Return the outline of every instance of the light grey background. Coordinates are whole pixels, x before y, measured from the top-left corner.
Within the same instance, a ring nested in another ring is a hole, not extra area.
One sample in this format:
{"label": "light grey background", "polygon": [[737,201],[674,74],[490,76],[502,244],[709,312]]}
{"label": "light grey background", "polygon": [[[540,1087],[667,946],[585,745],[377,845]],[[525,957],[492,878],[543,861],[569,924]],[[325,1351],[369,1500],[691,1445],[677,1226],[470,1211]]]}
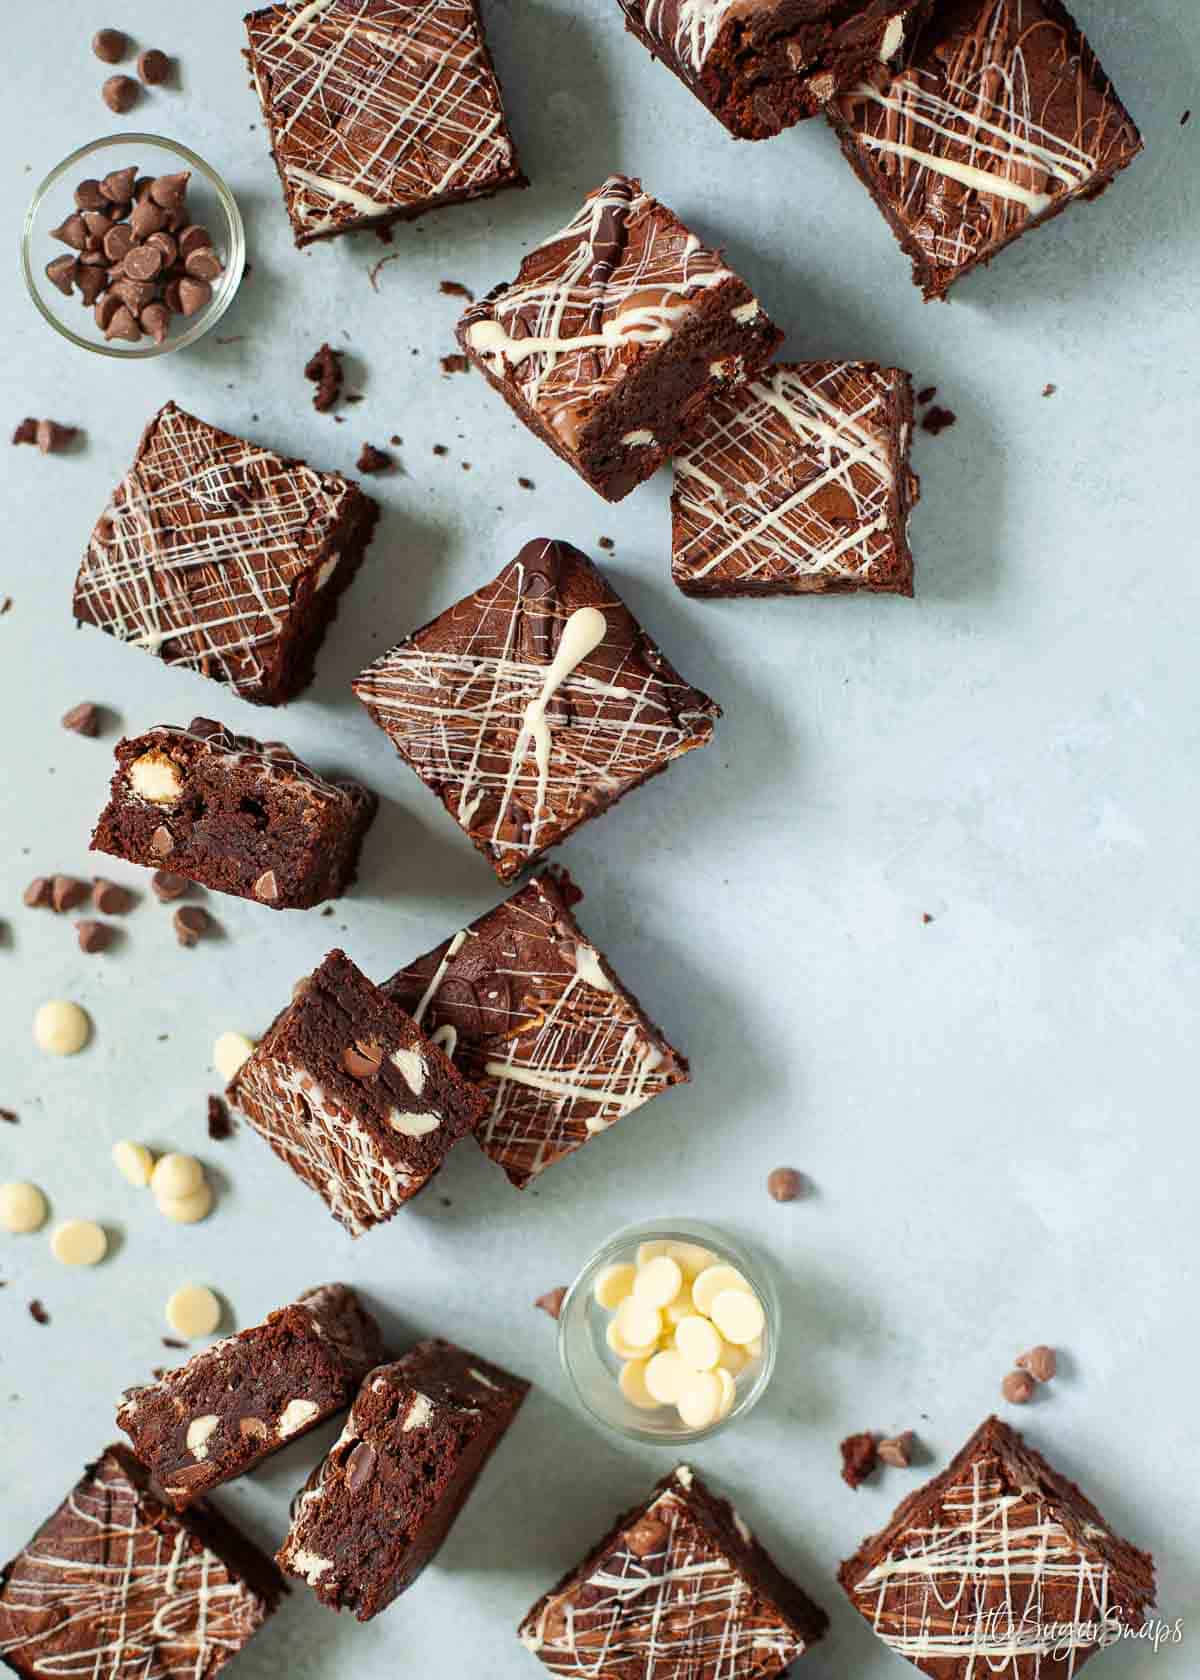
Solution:
{"label": "light grey background", "polygon": [[[0,1245],[0,1556],[14,1552],[112,1433],[117,1394],[162,1359],[163,1301],[184,1280],[210,1281],[243,1327],[311,1284],[340,1276],[365,1287],[397,1334],[443,1332],[530,1376],[538,1387],[434,1568],[398,1606],[366,1628],[323,1611],[302,1588],[238,1664],[239,1676],[535,1675],[512,1630],[525,1608],[670,1461],[596,1435],[569,1409],[549,1322],[530,1305],[622,1222],[678,1213],[706,1217],[765,1244],[783,1274],[787,1338],[774,1388],[752,1420],[694,1455],[834,1618],[834,1636],[802,1666],[812,1680],[904,1674],[840,1598],[835,1566],[918,1480],[894,1469],[855,1496],[838,1481],[837,1441],[850,1430],[916,1428],[939,1466],[991,1408],[1016,1351],[1041,1338],[1064,1348],[1061,1378],[1015,1421],[1160,1563],[1162,1614],[1192,1619],[1184,1648],[1104,1655],[1104,1672],[1171,1680],[1196,1674],[1200,1636],[1200,1499],[1195,1461],[1198,1140],[1194,1024],[1200,997],[1200,911],[1196,883],[1196,307],[1199,114],[1195,0],[1079,0],[1084,24],[1147,136],[1148,154],[1101,200],[1032,235],[942,306],[923,306],[891,236],[819,122],[759,146],[738,145],[621,30],[616,0],[490,0],[488,25],[532,189],[371,238],[294,253],[242,60],[239,2],[59,4],[5,7],[3,427],[30,413],[82,425],[87,439],[66,457],[0,448],[6,519],[0,564],[2,765],[0,1099],[23,1123],[0,1129],[0,1175],[42,1183],[58,1216],[96,1216],[117,1235],[110,1260],[92,1273],[59,1270],[42,1235]],[[472,1146],[460,1147],[437,1186],[391,1225],[354,1245],[251,1133],[211,1146],[203,1129],[213,1036],[230,1026],[256,1034],[335,940],[380,978],[498,900],[497,883],[353,700],[348,680],[391,641],[487,578],[534,533],[567,537],[599,557],[673,659],[727,708],[716,739],[561,850],[586,892],[583,924],[694,1062],[695,1084],[650,1106],[519,1197]],[[649,187],[730,254],[789,333],[788,353],[898,361],[959,414],[956,428],[918,445],[917,598],[690,603],[668,581],[668,472],[612,510],[517,425],[478,378],[440,376],[459,305],[437,292],[442,277],[486,290],[613,168],[642,172]],[[404,475],[376,481],[387,515],[301,703],[273,715],[70,622],[70,587],[80,551],[148,416],[169,397],[261,442],[349,471],[363,441],[402,435]],[[57,718],[83,697],[109,705],[129,731],[202,713],[286,739],[316,763],[358,772],[385,796],[356,892],[328,919],[210,898],[224,937],[184,952],[147,894],[112,955],[81,957],[68,921],[20,905],[33,872],[91,872],[86,840],[106,790],[112,743],[64,735]],[[155,92],[128,121],[191,143],[228,177],[246,214],[253,273],[214,341],[151,363],[118,366],[59,343],[25,300],[15,258],[21,211],[36,181],[72,147],[113,128],[87,42],[102,21],[180,56],[182,89]],[[218,1212],[196,1229],[170,1227],[109,1168],[110,1143],[125,1135],[200,1152],[220,1187]],[[270,1545],[327,1432],[224,1491],[221,1504]],[[71,1062],[37,1058],[29,1034],[36,1004],[73,996],[95,1017],[95,1044]],[[348,385],[366,394],[341,425],[312,411],[302,364],[324,337],[347,346]],[[763,1180],[781,1162],[812,1175],[812,1200],[777,1208]],[[36,1294],[53,1318],[39,1329],[25,1311]]]}

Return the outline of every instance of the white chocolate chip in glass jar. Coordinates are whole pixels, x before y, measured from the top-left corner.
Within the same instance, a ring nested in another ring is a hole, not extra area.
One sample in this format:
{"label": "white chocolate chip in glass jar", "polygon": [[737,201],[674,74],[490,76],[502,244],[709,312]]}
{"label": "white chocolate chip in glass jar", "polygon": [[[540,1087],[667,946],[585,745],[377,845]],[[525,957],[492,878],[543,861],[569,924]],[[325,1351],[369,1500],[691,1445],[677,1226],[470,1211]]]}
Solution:
{"label": "white chocolate chip in glass jar", "polygon": [[698,1430],[706,1428],[716,1421],[720,1413],[723,1391],[717,1377],[710,1372],[693,1373],[690,1381],[680,1394],[677,1405],[681,1420],[690,1429]]}
{"label": "white chocolate chip in glass jar", "polygon": [[765,1328],[765,1314],[757,1296],[738,1289],[728,1289],[719,1293],[713,1301],[711,1311],[712,1321],[726,1342],[743,1345],[755,1342]]}
{"label": "white chocolate chip in glass jar", "polygon": [[72,1055],[83,1049],[91,1037],[91,1020],[79,1005],[66,1000],[51,1000],[40,1006],[34,1017],[33,1034],[38,1048],[50,1054],[63,1056]]}
{"label": "white chocolate chip in glass jar", "polygon": [[594,1296],[599,1305],[605,1309],[615,1311],[630,1294],[637,1274],[637,1268],[634,1264],[623,1263],[607,1266],[597,1275],[594,1285]]}
{"label": "white chocolate chip in glass jar", "polygon": [[642,1410],[658,1410],[659,1403],[648,1390],[646,1383],[647,1361],[636,1359],[626,1363],[619,1374],[618,1385],[622,1394],[631,1405]]}
{"label": "white chocolate chip in glass jar", "polygon": [[54,1258],[64,1265],[77,1266],[90,1266],[98,1263],[106,1256],[108,1244],[104,1230],[93,1221],[76,1219],[61,1223],[53,1233],[50,1246]]}
{"label": "white chocolate chip in glass jar", "polygon": [[699,1372],[709,1371],[717,1365],[720,1359],[723,1345],[721,1335],[709,1320],[696,1313],[683,1319],[675,1328],[675,1345],[681,1357],[692,1370]]}
{"label": "white chocolate chip in glass jar", "polygon": [[692,1299],[698,1311],[706,1316],[710,1315],[713,1301],[717,1294],[725,1290],[738,1289],[751,1293],[751,1287],[745,1277],[732,1266],[719,1264],[707,1268],[698,1275],[692,1286]]}
{"label": "white chocolate chip in glass jar", "polygon": [[27,1234],[37,1231],[45,1223],[48,1213],[46,1198],[39,1188],[31,1183],[17,1181],[0,1184],[0,1227],[10,1234]]}
{"label": "white chocolate chip in glass jar", "polygon": [[155,1164],[154,1156],[146,1145],[132,1140],[122,1140],[113,1145],[112,1160],[118,1171],[134,1188],[146,1188],[150,1183]]}
{"label": "white chocolate chip in glass jar", "polygon": [[683,1273],[676,1261],[665,1254],[652,1258],[638,1270],[632,1289],[633,1298],[649,1307],[661,1310],[675,1300],[683,1286]]}
{"label": "white chocolate chip in glass jar", "polygon": [[657,1341],[662,1329],[662,1323],[659,1311],[631,1296],[620,1304],[614,1321],[619,1337],[625,1345],[639,1349],[650,1349]]}
{"label": "white chocolate chip in glass jar", "polygon": [[207,1286],[187,1285],[175,1291],[168,1299],[165,1309],[166,1322],[176,1335],[188,1341],[211,1335],[219,1326],[222,1314],[221,1304],[216,1295]]}
{"label": "white chocolate chip in glass jar", "polygon": [[684,1388],[689,1385],[694,1373],[677,1352],[668,1350],[657,1353],[647,1362],[645,1370],[645,1386],[655,1400],[664,1405],[676,1405]]}

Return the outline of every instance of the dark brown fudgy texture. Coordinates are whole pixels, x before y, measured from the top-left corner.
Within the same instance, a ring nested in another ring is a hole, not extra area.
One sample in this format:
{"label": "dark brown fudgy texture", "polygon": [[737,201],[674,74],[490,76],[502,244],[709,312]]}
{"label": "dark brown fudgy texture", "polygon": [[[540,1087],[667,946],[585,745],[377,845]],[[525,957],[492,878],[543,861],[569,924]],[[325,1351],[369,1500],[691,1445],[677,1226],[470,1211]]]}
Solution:
{"label": "dark brown fudgy texture", "polygon": [[0,1574],[0,1665],[29,1680],[50,1675],[101,1675],[121,1680],[153,1675],[164,1680],[211,1680],[244,1646],[276,1608],[287,1586],[272,1562],[211,1506],[201,1503],[182,1515],[170,1512],[152,1491],[149,1475],[124,1445],[112,1445],[89,1467],[66,1500]]}
{"label": "dark brown fudgy texture", "polygon": [[[169,862],[171,871],[212,889],[251,899],[275,909],[306,908],[343,894],[354,881],[363,838],[377,810],[377,797],[356,781],[322,779],[281,743],[236,736],[211,719],[194,718],[186,730],[165,725],[118,743],[111,796],[92,837],[91,848],[155,869]],[[138,792],[139,765],[163,795],[150,798]],[[172,780],[178,785],[175,797],[168,797]]]}
{"label": "dark brown fudgy texture", "polygon": [[380,1328],[350,1287],[333,1283],[310,1291],[260,1324],[209,1347],[155,1383],[129,1391],[117,1412],[117,1425],[129,1436],[136,1454],[176,1509],[183,1509],[217,1487],[241,1475],[288,1442],[318,1426],[350,1403],[363,1376],[379,1362],[383,1352]]}
{"label": "dark brown fudgy texture", "polygon": [[714,1495],[688,1467],[682,1466],[658,1482],[650,1498],[624,1513],[594,1550],[531,1609],[518,1630],[522,1641],[554,1674],[586,1680],[672,1680],[685,1674],[704,1680],[772,1680],[825,1634],[829,1618],[778,1568],[727,1501]]}
{"label": "dark brown fudgy texture", "polygon": [[730,7],[710,43],[703,30],[694,32],[682,0],[620,0],[628,28],[737,138],[761,141],[814,114],[838,91],[852,85],[902,48],[903,40],[929,11],[932,0],[742,0]]}
{"label": "dark brown fudgy texture", "polygon": [[[614,175],[589,196],[573,223],[526,255],[515,282],[498,287],[464,314],[457,335],[464,352],[530,429],[607,500],[619,501],[667,460],[701,418],[708,400],[766,362],[783,338],[741,278],[727,269],[720,253],[705,247],[671,211],[645,193],[639,180]],[[532,338],[541,347],[530,355],[521,346]]]}
{"label": "dark brown fudgy texture", "polygon": [[278,1017],[227,1089],[230,1102],[304,1182],[321,1195],[334,1215],[354,1237],[389,1218],[428,1183],[455,1142],[472,1131],[487,1106],[487,1096],[464,1081],[439,1048],[338,949],[295,989],[292,1002]]}
{"label": "dark brown fudgy texture", "polygon": [[524,1189],[546,1169],[670,1087],[690,1079],[688,1063],[649,1018],[604,957],[588,941],[571,912],[582,895],[564,871],[544,871],[499,906],[386,981],[383,989],[433,1034],[447,1034],[447,1048],[463,1074],[487,1093],[491,1107],[475,1133],[478,1143],[517,1188]]}
{"label": "dark brown fudgy texture", "polygon": [[[721,709],[710,697],[686,683],[592,562],[571,544],[540,538],[529,543],[495,580],[451,607],[376,660],[355,681],[353,690],[405,760],[443,804],[503,881],[512,880],[547,849],[691,750],[707,744]],[[544,786],[527,720],[529,706],[537,704],[568,624],[585,608],[605,617],[604,638],[563,676],[544,711],[550,739]]]}
{"label": "dark brown fudgy texture", "polygon": [[490,1456],[506,1432],[528,1392],[529,1384],[468,1352],[438,1339],[420,1343],[400,1360],[373,1371],[363,1383],[343,1434],[295,1502],[293,1522],[277,1557],[283,1569],[307,1580],[320,1600],[332,1610],[352,1610],[361,1622],[373,1618],[409,1587],[436,1554]]}
{"label": "dark brown fudgy texture", "polygon": [[168,403],[146,427],[132,467],[95,527],[74,586],[74,617],[160,657],[230,684],[245,700],[266,705],[280,705],[299,693],[312,678],[316,654],[341,597],[359,567],[378,517],[378,505],[349,480],[282,457],[223,431]]}
{"label": "dark brown fudgy texture", "polygon": [[993,1416],[979,1428],[945,1471],[902,1501],[886,1528],[871,1537],[840,1567],[839,1578],[848,1597],[884,1642],[934,1680],[971,1680],[986,1673],[1010,1680],[1068,1680],[1103,1642],[1098,1633],[1140,1628],[1155,1595],[1154,1559],[1117,1536],[1077,1486],[1060,1475],[1011,1428]]}
{"label": "dark brown fudgy texture", "polygon": [[[911,39],[890,78],[875,76],[825,107],[847,158],[865,184],[912,262],[914,279],[928,299],[943,298],[952,284],[1029,229],[1060,213],[1072,200],[1096,198],[1142,149],[1140,134],[1076,24],[1060,0],[941,0],[929,20]],[[978,181],[964,182],[949,172],[964,166],[994,178],[1001,192],[981,190]],[[906,146],[917,156],[903,156],[895,147]]]}
{"label": "dark brown fudgy texture", "polygon": [[302,2],[264,7],[245,16],[249,47],[245,55],[261,105],[297,246],[366,228],[382,229],[432,211],[526,185],[507,122],[477,0],[442,0],[418,6],[411,0],[342,0],[304,20]]}

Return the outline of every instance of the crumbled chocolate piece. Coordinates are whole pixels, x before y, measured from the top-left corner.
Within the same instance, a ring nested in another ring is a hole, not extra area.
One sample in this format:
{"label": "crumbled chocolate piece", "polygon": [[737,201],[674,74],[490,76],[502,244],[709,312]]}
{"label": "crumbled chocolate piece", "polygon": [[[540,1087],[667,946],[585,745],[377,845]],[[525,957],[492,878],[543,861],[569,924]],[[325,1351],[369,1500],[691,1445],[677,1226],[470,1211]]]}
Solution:
{"label": "crumbled chocolate piece", "polygon": [[1015,1362],[1018,1370],[1026,1372],[1038,1383],[1044,1383],[1053,1379],[1057,1371],[1057,1356],[1054,1349],[1043,1344],[1039,1344],[1027,1352],[1019,1356]]}
{"label": "crumbled chocolate piece", "polygon": [[464,354],[451,354],[441,357],[441,367],[444,375],[464,374],[470,372],[470,361]]}
{"label": "crumbled chocolate piece", "polygon": [[95,33],[92,42],[92,50],[95,56],[103,62],[113,64],[120,62],[128,53],[128,40],[123,31],[115,28],[102,28]]}
{"label": "crumbled chocolate piece", "polygon": [[173,924],[178,942],[182,947],[191,947],[197,944],[200,938],[209,930],[210,920],[207,911],[198,906],[182,906],[174,912]]}
{"label": "crumbled chocolate piece", "polygon": [[449,454],[448,446],[441,444],[435,444],[432,451],[435,456],[444,457]]}
{"label": "crumbled chocolate piece", "polygon": [[475,300],[475,295],[471,290],[461,283],[451,280],[442,280],[439,289],[442,295],[460,298],[472,304]]}
{"label": "crumbled chocolate piece", "polygon": [[8,1124],[19,1124],[19,1117],[15,1111],[5,1108],[0,1108],[0,1122]]}
{"label": "crumbled chocolate piece", "polygon": [[141,51],[137,61],[138,73],[143,83],[149,86],[158,86],[166,81],[170,72],[171,62],[167,55],[158,49],[152,48]]}
{"label": "crumbled chocolate piece", "polygon": [[1005,1377],[1001,1386],[1002,1397],[1009,1403],[1019,1405],[1028,1403],[1033,1397],[1036,1387],[1035,1379],[1026,1371],[1014,1370]]}
{"label": "crumbled chocolate piece", "polygon": [[52,878],[51,887],[51,901],[53,909],[59,913],[69,911],[81,903],[88,895],[88,887],[85,882],[65,875],[57,875]]}
{"label": "crumbled chocolate piece", "polygon": [[95,878],[92,887],[92,902],[95,909],[105,915],[125,915],[133,906],[133,895],[125,888],[115,883],[102,878]]}
{"label": "crumbled chocolate piece", "polygon": [[804,1186],[801,1174],[793,1168],[780,1167],[773,1170],[768,1176],[767,1183],[768,1192],[774,1200],[781,1203],[794,1201],[802,1195]]}
{"label": "crumbled chocolate piece", "polygon": [[139,83],[131,77],[122,74],[108,78],[104,83],[101,90],[103,101],[110,110],[117,114],[126,114],[134,107],[140,95]]}
{"label": "crumbled chocolate piece", "polygon": [[228,1107],[223,1098],[217,1095],[209,1095],[207,1102],[207,1128],[209,1138],[214,1141],[225,1141],[233,1135],[234,1123]]}
{"label": "crumbled chocolate piece", "polygon": [[272,902],[278,898],[279,892],[277,876],[273,869],[268,869],[261,874],[254,883],[254,894],[260,900],[266,902]]}
{"label": "crumbled chocolate piece", "polygon": [[1191,109],[1189,108],[1182,113],[1180,120],[1180,126],[1182,127],[1187,125],[1190,121],[1192,113]]}
{"label": "crumbled chocolate piece", "polygon": [[43,419],[38,421],[36,437],[37,446],[43,454],[57,453],[67,448],[77,434],[77,428],[63,425],[53,420]]}
{"label": "crumbled chocolate piece", "polygon": [[922,912],[922,923],[925,925],[931,925],[935,919],[929,912]]}
{"label": "crumbled chocolate piece", "polygon": [[880,1461],[889,1467],[906,1468],[911,1466],[914,1437],[913,1431],[905,1431],[895,1437],[885,1438],[878,1443],[877,1454]]}
{"label": "crumbled chocolate piece", "polygon": [[522,476],[517,479],[518,486],[530,492],[535,489],[534,483],[531,479]]}
{"label": "crumbled chocolate piece", "polygon": [[1044,387],[1042,393],[1043,398],[1047,398],[1056,394],[1058,388],[1056,384],[1052,383],[1047,383]]}
{"label": "crumbled chocolate piece", "polygon": [[328,412],[337,402],[341,390],[343,375],[340,358],[341,352],[324,343],[310,359],[304,370],[305,377],[316,386],[313,398],[313,405],[317,412]]}
{"label": "crumbled chocolate piece", "polygon": [[916,398],[917,405],[924,406],[931,402],[937,392],[937,385],[930,385],[920,389],[917,393]]}
{"label": "crumbled chocolate piece", "polygon": [[50,1316],[40,1300],[35,1298],[28,1303],[28,1309],[31,1316],[37,1324],[44,1326],[50,1323]]}
{"label": "crumbled chocolate piece", "polygon": [[182,896],[192,884],[187,878],[162,870],[157,870],[151,878],[151,889],[160,902],[170,902]]}
{"label": "crumbled chocolate piece", "polygon": [[12,442],[14,446],[29,444],[36,444],[38,423],[36,419],[30,418],[24,418],[17,426],[13,433]]}
{"label": "crumbled chocolate piece", "polygon": [[76,931],[79,947],[86,954],[97,954],[106,950],[112,943],[113,931],[107,924],[95,920],[85,919],[76,923]]}
{"label": "crumbled chocolate piece", "polygon": [[93,738],[97,735],[99,727],[99,710],[93,702],[81,702],[67,711],[61,719],[61,724],[64,729],[88,738]]}
{"label": "crumbled chocolate piece", "polygon": [[389,470],[392,465],[392,458],[385,452],[365,441],[356,464],[359,471],[365,474],[373,474]]}
{"label": "crumbled chocolate piece", "polygon": [[537,1298],[534,1304],[552,1318],[558,1321],[567,1292],[565,1287],[561,1286]]}
{"label": "crumbled chocolate piece", "polygon": [[606,536],[601,536],[598,540],[598,545],[602,550],[611,551],[615,548],[614,540]]}
{"label": "crumbled chocolate piece", "polygon": [[856,1489],[875,1471],[878,1456],[876,1438],[869,1431],[848,1436],[840,1445],[842,1460],[842,1478],[852,1489]]}
{"label": "crumbled chocolate piece", "polygon": [[956,423],[957,415],[947,408],[935,404],[925,413],[920,422],[921,428],[930,434],[936,436]]}
{"label": "crumbled chocolate piece", "polygon": [[184,1342],[172,1337],[165,1336],[161,1338],[162,1345],[166,1348],[173,1350],[182,1350],[188,1345]]}
{"label": "crumbled chocolate piece", "polygon": [[48,906],[52,901],[52,881],[46,877],[35,877],[24,890],[23,901],[27,907],[35,908]]}

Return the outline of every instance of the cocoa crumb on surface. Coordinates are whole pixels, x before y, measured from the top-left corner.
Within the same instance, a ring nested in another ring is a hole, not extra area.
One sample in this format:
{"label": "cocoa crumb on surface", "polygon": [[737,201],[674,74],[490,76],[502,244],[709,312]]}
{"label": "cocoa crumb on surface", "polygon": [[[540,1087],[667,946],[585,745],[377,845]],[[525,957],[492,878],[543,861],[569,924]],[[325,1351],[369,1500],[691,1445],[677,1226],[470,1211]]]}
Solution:
{"label": "cocoa crumb on surface", "polygon": [[390,444],[395,447],[400,447],[403,443],[402,437],[397,434],[392,434],[389,440]]}
{"label": "cocoa crumb on surface", "polygon": [[456,353],[440,357],[441,368],[444,376],[469,373],[470,369],[470,362],[465,354]]}
{"label": "cocoa crumb on surface", "polygon": [[36,1323],[43,1326],[50,1324],[50,1316],[40,1300],[35,1298],[28,1303],[28,1311]]}
{"label": "cocoa crumb on surface", "polygon": [[1180,120],[1180,126],[1186,126],[1190,121],[1192,113],[1190,108],[1189,108],[1182,113]]}
{"label": "cocoa crumb on surface", "polygon": [[1056,393],[1058,388],[1056,384],[1052,383],[1048,383],[1043,387],[1042,396],[1045,398],[1051,397]]}
{"label": "cocoa crumb on surface", "polygon": [[356,463],[357,470],[365,474],[375,474],[389,470],[392,465],[392,458],[384,451],[365,441]]}
{"label": "cocoa crumb on surface", "polygon": [[606,536],[601,536],[598,540],[598,546],[603,550],[610,551],[615,548],[614,540]]}
{"label": "cocoa crumb on surface", "polygon": [[927,912],[922,912],[922,923],[925,925],[929,925],[933,923],[934,919],[933,915]]}
{"label": "cocoa crumb on surface", "polygon": [[916,399],[917,403],[923,406],[932,401],[937,391],[936,385],[930,385],[924,387],[918,391]]}
{"label": "cocoa crumb on surface", "polygon": [[449,451],[448,447],[443,444],[435,444],[432,451],[435,456],[442,457],[448,455]]}
{"label": "cocoa crumb on surface", "polygon": [[16,1112],[6,1108],[0,1108],[0,1122],[8,1124],[19,1124],[19,1118]]}
{"label": "cocoa crumb on surface", "polygon": [[341,390],[343,376],[340,359],[341,352],[333,349],[327,342],[310,359],[304,370],[305,377],[316,386],[313,398],[313,406],[319,412],[325,412],[332,408],[337,401]]}
{"label": "cocoa crumb on surface", "polygon": [[934,404],[921,419],[920,424],[923,430],[934,436],[938,436],[943,431],[954,425],[957,421],[957,416],[953,410]]}
{"label": "cocoa crumb on surface", "polygon": [[0,601],[0,616],[4,616],[12,609],[13,601],[11,596],[5,595]]}
{"label": "cocoa crumb on surface", "polygon": [[520,488],[531,491],[535,489],[535,485],[533,481],[526,477],[518,477],[517,482]]}
{"label": "cocoa crumb on surface", "polygon": [[560,1286],[536,1298],[534,1305],[555,1320],[559,1318],[561,1310],[567,1291],[564,1286]]}
{"label": "cocoa crumb on surface", "polygon": [[223,1098],[217,1095],[209,1095],[207,1102],[207,1129],[209,1138],[214,1141],[225,1141],[232,1136],[234,1129],[233,1119]]}
{"label": "cocoa crumb on surface", "polygon": [[440,284],[439,290],[444,295],[463,299],[470,303],[474,303],[474,293],[460,282],[443,279]]}
{"label": "cocoa crumb on surface", "polygon": [[163,1336],[161,1340],[163,1346],[169,1349],[177,1350],[181,1350],[186,1347],[186,1343],[175,1338]]}
{"label": "cocoa crumb on surface", "polygon": [[878,1454],[875,1436],[868,1431],[848,1436],[839,1446],[842,1459],[842,1478],[852,1489],[856,1489],[873,1473],[877,1464]]}

